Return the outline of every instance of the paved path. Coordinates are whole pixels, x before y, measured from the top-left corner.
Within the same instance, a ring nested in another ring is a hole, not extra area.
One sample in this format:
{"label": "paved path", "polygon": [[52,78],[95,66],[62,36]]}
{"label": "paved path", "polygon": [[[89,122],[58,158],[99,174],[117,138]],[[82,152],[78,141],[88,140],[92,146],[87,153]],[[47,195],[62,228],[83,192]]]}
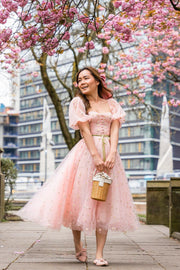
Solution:
{"label": "paved path", "polygon": [[[44,228],[36,224],[29,222],[17,222],[8,222],[0,223],[0,269],[17,270],[93,270],[98,268],[92,264],[95,252],[95,238],[93,235],[85,238],[84,242],[87,247],[88,255],[88,263],[80,263],[75,259],[73,243],[71,231],[63,227],[59,232]],[[144,225],[142,224],[136,232],[130,233],[123,233],[111,232],[109,233],[105,250],[104,256],[109,262],[107,269],[120,270],[159,270],[163,269],[170,270],[180,270],[180,243],[178,240],[170,239],[168,236],[168,229],[164,226],[156,226]]]}

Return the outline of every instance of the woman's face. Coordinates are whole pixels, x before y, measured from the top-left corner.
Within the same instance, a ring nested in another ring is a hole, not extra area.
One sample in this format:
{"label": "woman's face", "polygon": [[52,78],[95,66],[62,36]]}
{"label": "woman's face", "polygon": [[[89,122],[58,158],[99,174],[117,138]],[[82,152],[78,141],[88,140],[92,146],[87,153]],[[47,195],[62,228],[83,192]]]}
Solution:
{"label": "woman's face", "polygon": [[96,93],[97,92],[99,83],[93,76],[90,72],[91,71],[84,69],[86,70],[81,71],[78,77],[78,86],[80,90],[83,93],[81,94],[88,95],[92,95]]}

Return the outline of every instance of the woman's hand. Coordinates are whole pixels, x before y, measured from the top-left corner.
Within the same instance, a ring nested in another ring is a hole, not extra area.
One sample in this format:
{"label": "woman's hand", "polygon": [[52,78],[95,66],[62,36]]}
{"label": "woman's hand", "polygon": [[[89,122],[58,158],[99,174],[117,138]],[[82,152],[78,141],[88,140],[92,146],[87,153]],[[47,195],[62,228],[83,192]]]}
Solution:
{"label": "woman's hand", "polygon": [[105,163],[105,168],[108,169],[108,170],[113,168],[115,163],[116,153],[117,152],[110,152],[107,157]]}
{"label": "woman's hand", "polygon": [[97,154],[93,156],[93,160],[96,168],[98,171],[103,171],[105,166],[105,164],[101,158],[98,154]]}

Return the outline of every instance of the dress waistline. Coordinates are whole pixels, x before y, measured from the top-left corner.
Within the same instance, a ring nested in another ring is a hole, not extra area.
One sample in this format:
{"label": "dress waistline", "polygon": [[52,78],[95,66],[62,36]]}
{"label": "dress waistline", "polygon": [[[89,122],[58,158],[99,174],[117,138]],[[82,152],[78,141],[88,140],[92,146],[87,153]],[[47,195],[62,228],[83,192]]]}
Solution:
{"label": "dress waistline", "polygon": [[102,138],[102,145],[103,159],[104,163],[106,159],[105,145],[104,137],[105,139],[105,137],[109,137],[110,139],[110,136],[108,135],[102,135],[94,134],[91,136],[97,136]]}
{"label": "dress waistline", "polygon": [[106,137],[110,137],[110,135],[106,135],[102,134],[103,135],[96,134],[91,135],[93,136]]}

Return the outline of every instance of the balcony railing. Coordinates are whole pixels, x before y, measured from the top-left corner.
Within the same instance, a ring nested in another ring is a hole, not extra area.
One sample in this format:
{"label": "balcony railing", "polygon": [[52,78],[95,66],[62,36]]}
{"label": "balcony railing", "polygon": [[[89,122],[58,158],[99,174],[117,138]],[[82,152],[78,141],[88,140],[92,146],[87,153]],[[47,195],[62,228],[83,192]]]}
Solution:
{"label": "balcony railing", "polygon": [[4,144],[3,148],[11,148],[9,149],[14,148],[18,148],[18,145],[13,143],[9,143],[5,145]]}
{"label": "balcony railing", "polygon": [[14,133],[6,132],[6,134],[5,132],[3,136],[6,137],[17,137],[18,135],[18,133]]}
{"label": "balcony railing", "polygon": [[3,158],[16,159],[20,158],[16,155],[13,155],[9,153],[6,154],[5,152],[3,155]]}

